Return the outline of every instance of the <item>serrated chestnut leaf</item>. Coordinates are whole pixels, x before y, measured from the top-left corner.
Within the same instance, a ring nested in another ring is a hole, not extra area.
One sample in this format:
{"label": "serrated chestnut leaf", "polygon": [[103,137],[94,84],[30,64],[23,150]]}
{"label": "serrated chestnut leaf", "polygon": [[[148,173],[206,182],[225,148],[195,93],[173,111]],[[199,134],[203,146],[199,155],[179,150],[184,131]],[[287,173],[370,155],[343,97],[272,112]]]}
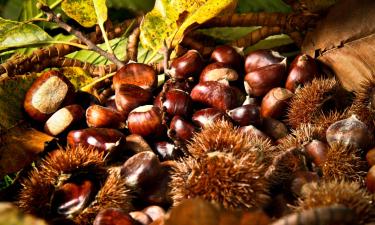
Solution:
{"label": "serrated chestnut leaf", "polygon": [[73,102],[74,98],[74,87],[70,81],[63,75],[59,72],[54,70],[49,71],[44,73],[39,77],[35,80],[27,92],[25,96],[24,104],[24,108],[28,115],[33,119],[40,122],[44,122],[55,112],[60,108]]}
{"label": "serrated chestnut leaf", "polygon": [[236,101],[237,97],[232,88],[229,86],[216,81],[206,81],[208,82],[203,82],[196,85],[191,92],[190,96],[194,102],[198,102],[217,109],[224,111],[235,108],[237,106],[241,104]]}
{"label": "serrated chestnut leaf", "polygon": [[121,129],[125,127],[125,120],[122,114],[119,112],[110,108],[105,107],[98,105],[91,105],[86,111],[86,122],[89,127],[93,127],[102,128],[100,127],[109,128],[119,128]]}
{"label": "serrated chestnut leaf", "polygon": [[242,126],[253,125],[257,126],[261,125],[262,121],[262,119],[260,113],[260,107],[257,105],[253,104],[250,104],[246,105],[240,106],[229,111],[228,114],[232,119],[234,121],[239,125]]}
{"label": "serrated chestnut leaf", "polygon": [[139,106],[143,105],[147,103],[151,100],[152,96],[152,93],[148,90],[146,90],[138,86],[130,84],[123,84],[125,85],[121,85],[116,89],[115,100],[116,106],[119,111],[126,117],[130,112],[132,110]]}
{"label": "serrated chestnut leaf", "polygon": [[307,82],[311,81],[317,74],[318,76],[318,69],[315,60],[308,55],[306,54],[299,54],[293,61],[290,66],[289,72],[287,78],[285,86],[286,88],[287,89],[293,92],[300,86]]}
{"label": "serrated chestnut leaf", "polygon": [[194,50],[188,50],[184,55],[173,60],[170,66],[170,68],[168,72],[174,79],[180,80],[184,80],[190,77],[197,77],[200,73],[204,66],[204,62],[202,57],[198,51]]}
{"label": "serrated chestnut leaf", "polygon": [[259,68],[270,65],[275,64],[282,62],[282,61],[286,58],[282,56],[277,52],[270,50],[257,50],[255,51],[250,53],[246,56],[245,61],[245,69],[246,73],[249,73]]}
{"label": "serrated chestnut leaf", "polygon": [[155,70],[150,66],[146,64],[140,63],[129,63],[124,66],[117,71],[113,78],[113,85],[115,90],[119,88],[121,84],[130,84],[135,85],[144,89],[150,91],[156,88],[157,82],[157,75]]}
{"label": "serrated chestnut leaf", "polygon": [[84,109],[79,105],[70,105],[65,107],[64,107],[55,112],[46,122],[44,126],[44,131],[48,134],[55,136],[60,134],[65,131],[73,125],[79,122],[84,116]]}
{"label": "serrated chestnut leaf", "polygon": [[94,147],[101,151],[111,151],[115,149],[121,148],[123,143],[125,139],[124,135],[119,131],[115,129],[107,128],[86,128],[86,129],[70,131],[67,136],[67,142],[69,146],[75,147],[81,145],[85,147]]}
{"label": "serrated chestnut leaf", "polygon": [[162,123],[162,116],[161,111],[159,108],[152,105],[145,105],[136,108],[130,112],[128,116],[127,123],[129,131],[133,134],[138,134],[144,137],[161,136],[165,130],[165,128]]}

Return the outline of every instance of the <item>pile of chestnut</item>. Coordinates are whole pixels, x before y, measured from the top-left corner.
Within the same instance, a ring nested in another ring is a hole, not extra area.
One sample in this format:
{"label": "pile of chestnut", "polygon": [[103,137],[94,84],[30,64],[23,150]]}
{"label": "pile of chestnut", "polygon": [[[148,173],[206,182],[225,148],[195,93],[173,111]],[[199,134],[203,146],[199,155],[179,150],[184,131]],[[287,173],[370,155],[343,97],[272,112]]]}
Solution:
{"label": "pile of chestnut", "polygon": [[[87,93],[76,92],[69,80],[57,71],[53,70],[46,72],[35,81],[27,93],[24,104],[25,110],[32,119],[44,124],[44,131],[51,135],[61,137],[67,135],[67,144],[73,146],[79,144],[93,146],[105,152],[120,146],[119,140],[126,140],[124,135],[131,134],[138,135],[144,138],[162,160],[167,159],[173,159],[173,152],[189,140],[198,129],[211,121],[219,119],[225,119],[231,121],[245,131],[277,139],[283,136],[284,125],[278,119],[284,117],[288,101],[299,86],[311,80],[318,73],[315,61],[307,55],[302,54],[297,56],[291,64],[288,71],[286,58],[271,50],[260,50],[252,52],[245,57],[230,46],[218,46],[212,53],[210,59],[204,60],[196,50],[190,50],[180,57],[171,61],[170,67],[164,71],[170,79],[166,80],[163,86],[158,88],[158,74],[151,66],[140,63],[129,63],[117,71],[113,78],[114,95],[102,102]],[[85,125],[81,120],[86,120]]]}

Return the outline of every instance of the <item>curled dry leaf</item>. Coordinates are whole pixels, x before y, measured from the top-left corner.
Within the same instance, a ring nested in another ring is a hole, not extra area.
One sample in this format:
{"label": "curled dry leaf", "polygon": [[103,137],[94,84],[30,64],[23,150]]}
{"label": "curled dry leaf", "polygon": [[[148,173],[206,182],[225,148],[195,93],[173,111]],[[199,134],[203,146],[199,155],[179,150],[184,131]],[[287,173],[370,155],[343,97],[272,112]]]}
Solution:
{"label": "curled dry leaf", "polygon": [[344,0],[339,2],[331,8],[325,19],[322,20],[315,30],[307,34],[301,50],[306,53],[317,58],[332,69],[340,80],[345,88],[349,90],[358,90],[361,83],[367,78],[375,76],[375,48],[373,47],[375,44],[375,1],[371,0]]}

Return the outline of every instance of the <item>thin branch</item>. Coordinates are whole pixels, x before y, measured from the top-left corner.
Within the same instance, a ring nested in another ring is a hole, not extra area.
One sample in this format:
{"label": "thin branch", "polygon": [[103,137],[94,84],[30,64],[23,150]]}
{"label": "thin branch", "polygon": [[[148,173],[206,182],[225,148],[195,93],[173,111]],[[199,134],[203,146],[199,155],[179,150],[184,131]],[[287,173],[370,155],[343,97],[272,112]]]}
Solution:
{"label": "thin branch", "polygon": [[48,19],[51,21],[55,22],[58,26],[64,29],[70,33],[74,35],[88,46],[88,49],[96,52],[105,57],[114,63],[115,63],[118,68],[122,68],[125,64],[121,61],[113,54],[111,54],[98,47],[81,32],[75,29],[61,20],[61,18],[54,13],[48,6],[42,5],[39,4],[41,10],[46,14]]}
{"label": "thin branch", "polygon": [[133,31],[131,35],[129,36],[128,41],[127,50],[126,48],[127,53],[126,55],[128,60],[137,61],[138,53],[138,48],[140,33],[140,28],[138,27],[136,27]]}
{"label": "thin branch", "polygon": [[283,32],[282,28],[278,27],[262,27],[258,29],[254,31],[253,31],[246,35],[230,43],[229,45],[240,47],[245,47],[253,45],[262,40],[270,36],[283,33]]}

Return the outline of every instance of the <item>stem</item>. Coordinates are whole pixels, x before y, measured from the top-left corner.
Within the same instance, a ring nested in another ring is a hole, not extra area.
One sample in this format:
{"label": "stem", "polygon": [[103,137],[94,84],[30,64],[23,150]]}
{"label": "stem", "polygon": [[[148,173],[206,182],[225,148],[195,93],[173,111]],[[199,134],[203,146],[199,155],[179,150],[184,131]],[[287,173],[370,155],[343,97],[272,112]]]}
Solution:
{"label": "stem", "polygon": [[262,27],[258,29],[254,31],[253,31],[237,40],[234,41],[229,44],[230,45],[240,47],[245,47],[253,45],[261,40],[273,35],[280,34],[283,32],[282,28],[278,27]]}
{"label": "stem", "polygon": [[113,62],[119,68],[123,67],[125,64],[121,61],[113,54],[107,52],[97,46],[90,40],[81,32],[75,29],[61,20],[61,18],[56,15],[48,6],[42,5],[41,4],[40,8],[43,12],[44,11],[47,16],[49,20],[55,22],[56,24],[70,33],[74,35],[88,46],[88,50],[91,50],[96,52]]}
{"label": "stem", "polygon": [[[57,1],[53,3],[49,6],[51,8],[49,9],[54,9],[56,7],[60,4],[61,4],[63,0],[57,0]],[[44,14],[43,12],[42,12],[38,14],[33,18],[36,19],[41,18]]]}
{"label": "stem", "polygon": [[127,60],[137,61],[138,53],[138,48],[140,32],[140,28],[138,27],[136,28],[135,28],[130,36],[129,35],[127,47],[127,52],[126,56]]}
{"label": "stem", "polygon": [[102,23],[99,23],[99,26],[104,40],[107,46],[107,50],[108,50],[110,54],[114,54],[108,39],[107,34]]}

